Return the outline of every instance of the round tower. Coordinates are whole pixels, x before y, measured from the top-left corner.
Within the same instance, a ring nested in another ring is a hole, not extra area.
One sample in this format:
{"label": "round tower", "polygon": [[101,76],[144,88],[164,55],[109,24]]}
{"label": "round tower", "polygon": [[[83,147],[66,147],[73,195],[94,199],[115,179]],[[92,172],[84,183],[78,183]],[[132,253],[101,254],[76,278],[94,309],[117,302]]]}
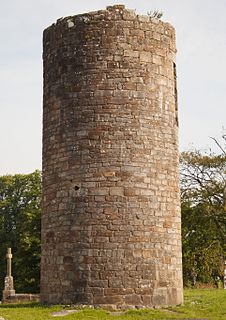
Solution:
{"label": "round tower", "polygon": [[181,234],[178,156],[178,133],[175,52],[175,31],[171,25],[151,17],[138,15],[121,5],[113,5],[104,10],[73,16],[61,19],[44,31],[43,49],[44,71],[43,151],[42,261],[41,266],[41,299],[43,303],[73,303],[95,305],[113,305],[119,307],[180,304],[183,300],[182,286]]}

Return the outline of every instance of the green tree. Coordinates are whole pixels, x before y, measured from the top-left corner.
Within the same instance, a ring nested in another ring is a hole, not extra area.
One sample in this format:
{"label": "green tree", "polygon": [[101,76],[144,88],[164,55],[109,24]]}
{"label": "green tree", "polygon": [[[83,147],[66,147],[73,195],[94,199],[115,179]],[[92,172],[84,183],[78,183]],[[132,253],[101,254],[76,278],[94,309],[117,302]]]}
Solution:
{"label": "green tree", "polygon": [[226,218],[224,208],[225,169],[226,159],[226,155],[203,154],[199,151],[194,151],[190,152],[183,152],[181,155],[181,190],[182,212],[182,230],[183,252],[183,260],[184,284],[192,283],[194,286],[197,280],[205,283],[212,282],[218,277],[223,277],[223,270],[224,258],[226,254]]}
{"label": "green tree", "polygon": [[21,292],[32,293],[39,292],[39,286],[40,252],[40,231],[41,227],[40,218],[41,178],[41,174],[38,170],[33,173],[24,175],[20,174],[12,175],[7,175],[0,177],[0,263],[0,289],[2,292],[5,274],[5,266],[6,262],[4,258],[6,253],[7,247],[12,247],[13,255],[13,267],[14,285],[17,292]]}

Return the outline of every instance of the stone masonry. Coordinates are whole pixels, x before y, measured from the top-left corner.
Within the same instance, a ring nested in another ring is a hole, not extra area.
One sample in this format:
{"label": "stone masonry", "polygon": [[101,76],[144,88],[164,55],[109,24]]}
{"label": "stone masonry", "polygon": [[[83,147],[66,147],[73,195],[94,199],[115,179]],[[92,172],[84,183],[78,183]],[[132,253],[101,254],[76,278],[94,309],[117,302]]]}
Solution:
{"label": "stone masonry", "polygon": [[[16,294],[16,292],[14,288],[12,273],[12,257],[13,257],[11,248],[8,248],[7,251],[6,258],[7,262],[7,266],[6,275],[4,283],[4,289],[2,295],[2,299],[1,303],[6,304],[13,303],[17,303],[35,301],[39,301],[40,299],[39,295],[35,294]],[[1,316],[0,319],[1,320]]]}
{"label": "stone masonry", "polygon": [[151,17],[138,15],[134,11],[126,9],[123,5],[113,5],[104,10],[63,18],[45,30],[43,43],[44,77],[43,148],[43,197],[42,232],[41,303],[65,304],[113,305],[117,307],[144,306],[148,307],[163,305],[180,304],[183,300],[182,285],[181,230],[178,161],[178,134],[175,47],[175,31],[171,25]]}
{"label": "stone masonry", "polygon": [[12,273],[12,252],[11,248],[8,248],[7,251],[6,258],[7,262],[7,266],[6,275],[4,283],[4,288],[2,296],[2,300],[4,301],[11,297],[11,296],[15,296],[15,292],[13,280]]}

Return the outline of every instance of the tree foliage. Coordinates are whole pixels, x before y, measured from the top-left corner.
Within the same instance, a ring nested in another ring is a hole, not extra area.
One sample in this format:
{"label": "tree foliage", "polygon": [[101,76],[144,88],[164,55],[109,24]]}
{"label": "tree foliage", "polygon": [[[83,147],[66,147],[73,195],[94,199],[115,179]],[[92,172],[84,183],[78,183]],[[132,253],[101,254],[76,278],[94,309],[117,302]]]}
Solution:
{"label": "tree foliage", "polygon": [[24,175],[20,174],[12,175],[7,175],[0,177],[0,257],[0,289],[2,292],[5,274],[5,266],[6,262],[4,258],[6,253],[7,247],[12,247],[13,255],[13,267],[14,285],[17,292],[35,293],[39,291],[39,279],[40,257],[40,231],[41,227],[40,222],[40,208],[41,186],[41,175],[39,171],[35,171],[34,173]]}
{"label": "tree foliage", "polygon": [[226,155],[203,154],[199,151],[183,152],[181,158],[181,190],[182,212],[182,228],[183,250],[183,260],[184,280],[185,284],[191,284],[195,285],[197,281],[204,282],[213,282],[218,277],[223,277],[224,258],[226,254],[226,218],[224,208],[225,169],[226,159]]}

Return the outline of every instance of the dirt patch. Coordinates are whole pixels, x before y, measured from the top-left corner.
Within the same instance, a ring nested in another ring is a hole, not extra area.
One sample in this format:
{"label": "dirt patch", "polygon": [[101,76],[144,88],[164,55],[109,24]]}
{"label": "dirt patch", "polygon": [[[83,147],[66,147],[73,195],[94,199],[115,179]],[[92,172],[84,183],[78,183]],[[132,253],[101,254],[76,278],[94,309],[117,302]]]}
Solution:
{"label": "dirt patch", "polygon": [[60,310],[62,311],[54,312],[51,314],[53,317],[67,316],[67,315],[80,312],[80,310]]}
{"label": "dirt patch", "polygon": [[112,316],[119,316],[125,313],[125,311],[116,311],[114,312],[110,312],[108,313]]}

